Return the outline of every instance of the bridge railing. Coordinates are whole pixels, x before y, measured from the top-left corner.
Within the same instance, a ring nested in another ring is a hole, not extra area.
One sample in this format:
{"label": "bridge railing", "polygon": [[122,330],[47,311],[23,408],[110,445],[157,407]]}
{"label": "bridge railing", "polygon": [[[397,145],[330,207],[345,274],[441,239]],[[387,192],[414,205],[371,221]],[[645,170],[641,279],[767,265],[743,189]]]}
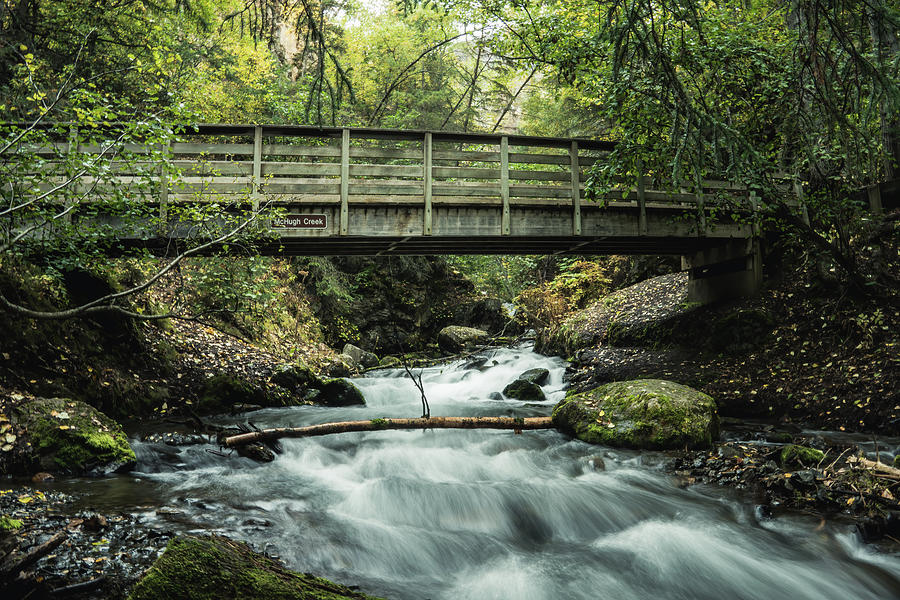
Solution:
{"label": "bridge railing", "polygon": [[[572,234],[581,236],[581,218],[588,170],[616,147],[612,141],[489,134],[269,125],[226,125],[202,124],[183,130],[168,148],[146,148],[132,144],[125,148],[139,158],[109,163],[110,175],[96,193],[106,185],[158,205],[162,216],[170,204],[208,200],[258,203],[262,198],[279,206],[332,205],[339,208],[339,234],[350,235],[348,213],[352,205],[415,205],[424,207],[423,234],[432,233],[432,212],[437,206],[495,206],[501,213],[500,235],[510,235],[511,211],[517,207],[568,207],[572,212]],[[599,199],[607,207],[632,209],[638,211],[642,233],[646,233],[648,209],[675,209],[694,212],[705,231],[708,211],[716,205],[748,206],[749,193],[746,187],[723,181],[705,180],[699,193],[696,185],[672,191],[653,184],[656,179],[649,174],[619,181]],[[90,154],[102,153],[101,146],[74,146],[61,139],[41,150],[49,160],[74,151]],[[167,154],[176,168],[177,177],[159,170],[152,152]],[[38,180],[39,189],[50,189],[67,175],[50,172]],[[78,184],[84,187],[92,185],[92,175],[85,175]]]}

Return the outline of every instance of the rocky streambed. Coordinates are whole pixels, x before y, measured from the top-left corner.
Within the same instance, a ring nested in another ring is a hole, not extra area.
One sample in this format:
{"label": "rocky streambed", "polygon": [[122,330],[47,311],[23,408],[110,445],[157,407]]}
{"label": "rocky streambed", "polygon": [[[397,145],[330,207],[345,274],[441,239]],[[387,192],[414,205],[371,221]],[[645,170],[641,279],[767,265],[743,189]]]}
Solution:
{"label": "rocky streambed", "polygon": [[[239,575],[243,559],[266,568],[234,588],[246,595],[276,580],[287,586],[319,585],[338,598],[364,594],[395,598],[592,597],[599,585],[622,598],[740,596],[750,590],[758,597],[890,598],[900,586],[900,559],[888,544],[880,555],[862,546],[862,539],[889,541],[894,535],[891,502],[900,492],[890,472],[876,473],[859,459],[889,461],[900,449],[900,440],[882,439],[876,449],[864,440],[824,434],[716,419],[712,400],[668,382],[626,382],[566,396],[565,362],[520,348],[500,349],[419,370],[434,415],[551,416],[561,430],[523,433],[480,431],[379,431],[283,441],[267,463],[219,449],[213,437],[161,422],[131,438],[134,469],[128,474],[86,463],[79,474],[107,472],[105,477],[39,477],[37,482],[9,480],[0,495],[7,548],[17,543],[19,557],[63,536],[60,542],[28,567],[35,594],[65,593],[97,598],[124,597],[166,547],[221,557]],[[345,420],[408,417],[421,411],[420,392],[402,369],[382,369],[347,381],[363,401],[342,406],[304,405],[271,407],[240,415],[203,418],[211,426],[273,427]],[[706,564],[701,587],[684,587],[667,574]],[[170,558],[159,589],[181,585]],[[254,559],[250,549],[215,537],[224,535],[271,555],[273,562]],[[68,419],[50,416],[61,433],[77,407],[64,405]],[[307,571],[351,586],[302,580]],[[810,524],[795,509],[813,512],[817,519]],[[51,464],[40,453],[34,467]],[[671,401],[673,397],[693,399],[685,404]],[[667,452],[640,450],[647,447],[671,449]],[[112,427],[96,416],[100,429]],[[12,422],[6,431],[20,434]]]}

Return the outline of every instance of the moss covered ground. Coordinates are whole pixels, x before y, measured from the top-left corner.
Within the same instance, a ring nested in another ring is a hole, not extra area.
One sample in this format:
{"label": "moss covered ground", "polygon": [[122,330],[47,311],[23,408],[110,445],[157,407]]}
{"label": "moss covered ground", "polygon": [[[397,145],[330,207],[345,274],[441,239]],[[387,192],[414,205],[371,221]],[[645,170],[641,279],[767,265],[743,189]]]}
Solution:
{"label": "moss covered ground", "polygon": [[289,600],[364,600],[371,597],[325,579],[288,570],[273,560],[252,551],[246,544],[219,536],[204,537],[182,536],[171,541],[163,554],[134,588],[129,600]]}

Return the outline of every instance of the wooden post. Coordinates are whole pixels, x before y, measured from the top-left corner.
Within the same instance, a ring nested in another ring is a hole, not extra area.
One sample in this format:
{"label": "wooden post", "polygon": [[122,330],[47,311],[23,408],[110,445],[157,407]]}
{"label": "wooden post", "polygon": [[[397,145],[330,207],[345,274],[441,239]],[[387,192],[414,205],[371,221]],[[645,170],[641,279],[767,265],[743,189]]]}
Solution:
{"label": "wooden post", "polygon": [[696,178],[696,190],[695,194],[697,202],[698,219],[699,229],[699,235],[706,237],[708,232],[707,227],[707,219],[705,211],[705,199],[704,197],[702,175],[698,174]]}
{"label": "wooden post", "polygon": [[752,235],[756,239],[760,234],[760,227],[758,211],[759,211],[759,200],[755,190],[749,190],[749,198],[753,215]]}
{"label": "wooden post", "polygon": [[869,210],[875,215],[883,215],[883,207],[881,193],[881,187],[878,183],[867,187],[867,194],[869,206]]}
{"label": "wooden post", "polygon": [[349,196],[349,161],[350,129],[342,129],[341,157],[340,178],[340,197],[341,201],[340,218],[340,235],[348,235],[349,223],[349,206],[348,202]]}
{"label": "wooden post", "polygon": [[432,132],[425,133],[424,144],[424,157],[423,172],[424,194],[424,222],[423,235],[432,235]]}
{"label": "wooden post", "polygon": [[509,157],[508,136],[502,136],[500,148],[501,168],[500,179],[502,208],[501,235],[510,235],[510,220],[509,179]]}
{"label": "wooden post", "polygon": [[573,206],[573,235],[580,236],[582,231],[581,216],[580,185],[580,171],[578,157],[578,145],[577,141],[572,141],[569,152],[570,156],[571,174],[571,190]]}
{"label": "wooden post", "polygon": [[[79,153],[79,135],[77,126],[71,125],[69,131],[69,137],[67,145],[67,156],[71,161],[75,161],[75,155]],[[73,180],[71,186],[67,186],[63,193],[66,208],[69,208],[76,200],[80,186],[80,181]],[[71,162],[66,169],[66,178],[74,177],[77,169]],[[65,223],[71,223],[74,210],[67,213],[64,217]]]}
{"label": "wooden post", "polygon": [[805,202],[804,197],[803,187],[798,178],[794,175],[792,182],[794,192],[801,210],[801,217],[804,223],[808,226],[810,223],[808,209]]}
{"label": "wooden post", "polygon": [[257,212],[259,209],[261,189],[261,172],[262,150],[262,127],[257,125],[254,129],[254,143],[253,166],[253,172],[251,194],[253,211]]}
{"label": "wooden post", "polygon": [[168,178],[165,167],[165,161],[168,157],[171,146],[171,140],[168,140],[163,150],[164,154],[163,161],[160,165],[159,172],[159,206],[160,234],[165,235],[168,229],[167,224],[167,210],[169,189],[168,182]]}
{"label": "wooden post", "polygon": [[637,188],[639,215],[639,235],[647,235],[648,231],[647,215],[646,208],[646,200],[644,174],[644,167],[642,159],[638,159],[637,164],[638,173]]}

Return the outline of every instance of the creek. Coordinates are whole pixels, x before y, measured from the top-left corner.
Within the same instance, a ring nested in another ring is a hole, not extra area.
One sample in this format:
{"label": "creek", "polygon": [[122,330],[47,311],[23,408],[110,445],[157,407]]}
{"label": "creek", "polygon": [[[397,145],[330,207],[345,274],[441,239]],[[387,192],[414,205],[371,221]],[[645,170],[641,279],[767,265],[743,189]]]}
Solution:
{"label": "creek", "polygon": [[[859,542],[850,526],[794,515],[764,519],[747,497],[719,488],[681,486],[660,468],[665,455],[591,446],[551,430],[533,432],[438,430],[358,433],[283,441],[284,452],[274,462],[262,465],[237,456],[219,457],[204,443],[176,448],[134,441],[139,466],[131,475],[72,482],[84,507],[134,513],[150,526],[189,532],[214,531],[244,539],[277,556],[295,570],[310,572],[392,599],[648,599],[900,599],[900,556],[877,553]],[[540,356],[525,348],[493,350],[481,371],[456,363],[425,369],[422,380],[434,415],[504,415],[522,417],[547,415],[564,393],[564,361]],[[420,416],[419,392],[401,370],[384,370],[354,380],[366,396],[367,406],[351,408],[303,407],[258,411],[245,416],[259,427],[294,426],[341,420]],[[529,403],[489,398],[522,372],[535,366],[550,369],[546,402]]]}

